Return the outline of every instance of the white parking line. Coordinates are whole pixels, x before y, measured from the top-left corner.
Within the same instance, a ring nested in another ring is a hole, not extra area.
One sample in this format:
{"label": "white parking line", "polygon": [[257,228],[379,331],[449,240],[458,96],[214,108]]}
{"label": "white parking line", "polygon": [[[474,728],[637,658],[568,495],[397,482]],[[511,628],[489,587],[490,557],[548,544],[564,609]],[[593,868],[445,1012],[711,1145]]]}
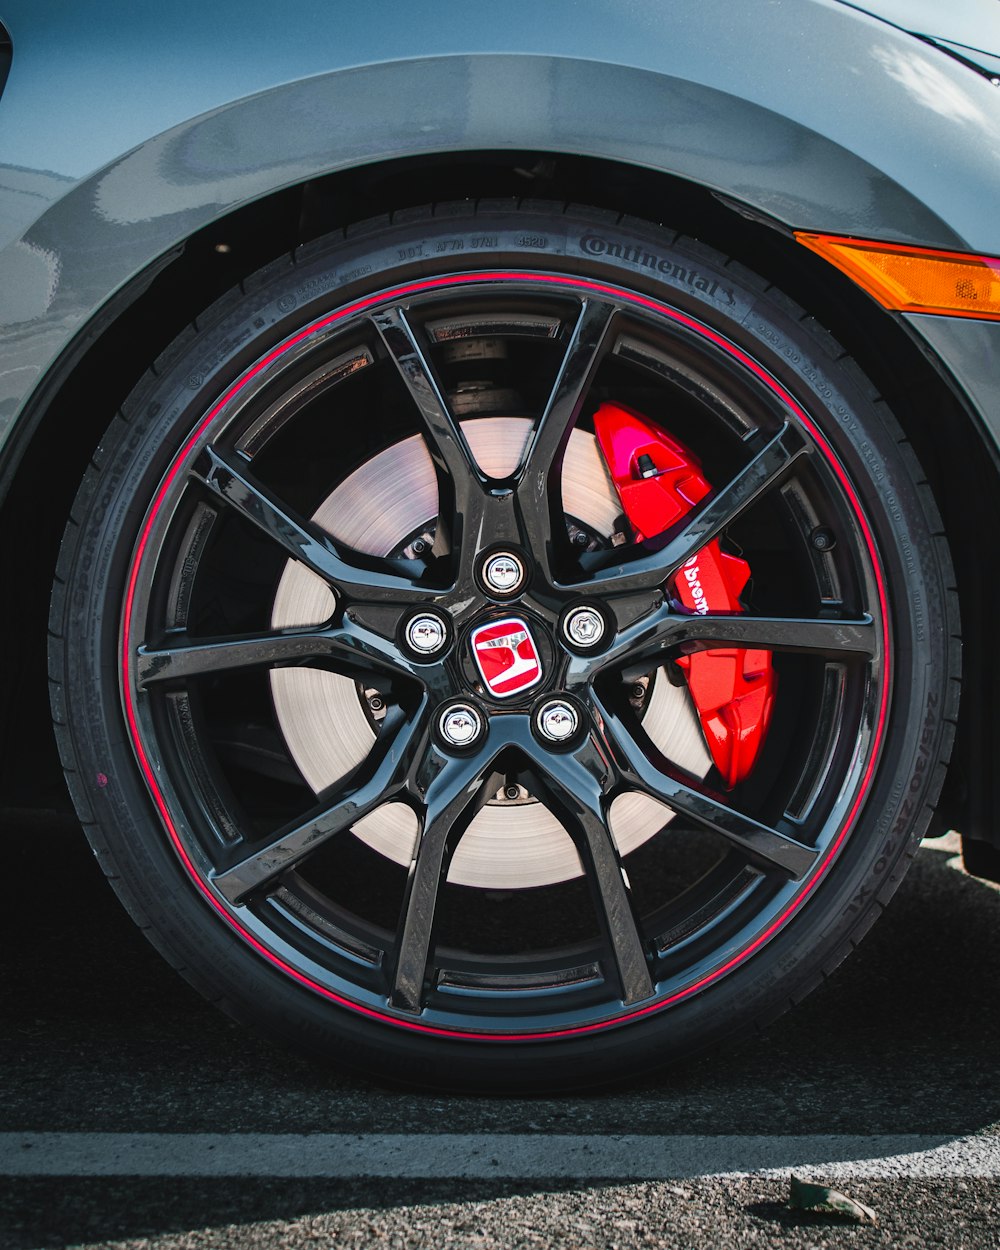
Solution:
{"label": "white parking line", "polygon": [[925,1179],[957,1177],[1000,1178],[1000,1138],[988,1136],[956,1138],[904,1135],[695,1136],[498,1134],[369,1134],[47,1133],[0,1133],[0,1176],[265,1177],[475,1179],[566,1179],[626,1181],[787,1175],[792,1172],[821,1174],[824,1178]]}

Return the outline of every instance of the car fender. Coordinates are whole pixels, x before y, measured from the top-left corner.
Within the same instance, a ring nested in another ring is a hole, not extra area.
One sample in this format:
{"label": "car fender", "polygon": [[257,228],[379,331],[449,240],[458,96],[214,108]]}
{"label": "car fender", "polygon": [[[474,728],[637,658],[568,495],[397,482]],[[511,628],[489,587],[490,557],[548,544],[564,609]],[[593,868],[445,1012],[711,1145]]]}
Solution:
{"label": "car fender", "polygon": [[[106,302],[200,228],[234,209],[299,182],[362,164],[418,154],[506,149],[574,153],[626,162],[694,181],[786,226],[1000,253],[1000,160],[1000,123],[993,86],[962,65],[894,28],[829,0],[630,6],[627,18],[615,4],[533,6],[514,0],[504,24],[486,21],[459,5],[408,6],[379,23],[350,21],[346,6],[302,4],[298,21],[274,24],[262,3],[186,10],[181,24],[163,12],[116,3],[56,5],[41,18],[29,4],[13,0],[4,15],[15,49],[1,114],[0,326],[6,362],[0,375],[0,445],[5,443],[38,382]],[[50,90],[65,70],[68,90]]]}

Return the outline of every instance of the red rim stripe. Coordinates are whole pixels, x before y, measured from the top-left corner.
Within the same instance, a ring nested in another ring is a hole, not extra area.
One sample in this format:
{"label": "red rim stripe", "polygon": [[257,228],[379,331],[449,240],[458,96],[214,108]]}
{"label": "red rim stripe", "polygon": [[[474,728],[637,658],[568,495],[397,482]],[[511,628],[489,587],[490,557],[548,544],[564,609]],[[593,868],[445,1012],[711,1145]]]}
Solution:
{"label": "red rim stripe", "polygon": [[[451,1039],[498,1042],[542,1041],[602,1031],[654,1014],[698,993],[747,960],[789,922],[815,890],[853,828],[872,781],[887,720],[890,681],[887,595],[875,542],[856,492],[830,445],[798,403],[766,370],[739,348],[697,320],[648,297],[607,284],[560,275],[525,272],[489,271],[475,274],[458,274],[410,283],[355,302],[320,319],[285,340],[243,374],[205,416],[180,450],[159,488],[148,513],[132,560],[124,603],[121,656],[123,700],[134,753],[174,849],[192,880],[215,911],[244,941],[280,971],[325,998],[366,1017],[402,1029]],[[404,1020],[353,1001],[308,978],[265,947],[224,907],[195,867],[181,841],[140,737],[131,679],[133,606],[142,562],[151,531],[164,500],[198,442],[214,419],[251,381],[292,348],[317,333],[368,308],[444,287],[499,281],[543,282],[588,291],[653,311],[705,337],[745,366],[792,410],[827,459],[852,506],[863,533],[875,575],[882,618],[883,664],[882,694],[870,758],[858,794],[839,833],[804,889],[758,938],[720,967],[663,1000],[604,1021],[570,1028],[515,1034],[499,1034],[443,1028]]]}

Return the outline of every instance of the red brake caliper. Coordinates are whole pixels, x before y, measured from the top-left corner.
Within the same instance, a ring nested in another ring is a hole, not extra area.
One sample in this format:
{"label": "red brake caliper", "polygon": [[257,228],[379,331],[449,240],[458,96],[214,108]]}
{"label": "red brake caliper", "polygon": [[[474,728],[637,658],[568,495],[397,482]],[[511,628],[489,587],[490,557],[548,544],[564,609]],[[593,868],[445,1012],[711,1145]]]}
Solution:
{"label": "red brake caliper", "polygon": [[[625,513],[638,541],[662,533],[683,518],[712,488],[702,475],[700,462],[689,450],[634,411],[606,402],[594,415],[595,431]],[[715,764],[729,789],[746,778],[753,768],[769,724],[777,679],[769,651],[740,648],[720,648],[697,652],[679,659]],[[722,551],[718,540],[712,540],[684,565],[668,586],[676,600],[693,613],[742,612],[740,596],[752,572],[746,561]]]}

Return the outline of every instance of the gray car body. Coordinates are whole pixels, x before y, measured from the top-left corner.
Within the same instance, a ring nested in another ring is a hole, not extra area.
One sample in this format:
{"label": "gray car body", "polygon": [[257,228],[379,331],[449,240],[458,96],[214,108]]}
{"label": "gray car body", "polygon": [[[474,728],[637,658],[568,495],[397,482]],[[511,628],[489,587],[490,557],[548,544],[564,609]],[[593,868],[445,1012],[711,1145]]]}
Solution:
{"label": "gray car body", "polygon": [[[425,154],[515,150],[600,158],[684,179],[775,225],[1000,256],[1000,94],[990,79],[927,41],[953,45],[988,71],[1000,53],[1000,9],[990,0],[965,0],[942,19],[931,5],[844,5],[835,0],[509,0],[500,7],[448,0],[360,7],[340,0],[300,0],[278,12],[262,1],[138,4],[131,0],[3,0],[1,15],[14,52],[0,104],[0,496],[6,490],[50,403],[60,368],[80,352],[110,308],[124,314],[130,298],[196,231],[285,188],[359,166]],[[990,458],[1000,442],[1000,323],[913,315],[900,321],[946,378]]]}
{"label": "gray car body", "polygon": [[[904,32],[832,0],[650,0],[625,4],[611,0],[508,0],[502,17],[455,0],[386,6],[376,19],[357,20],[355,5],[301,0],[278,21],[264,0],[228,5],[6,1],[2,16],[16,49],[0,107],[0,451],[38,383],[106,301],[211,220],[289,185],[354,165],[427,152],[515,149],[583,153],[662,170],[707,186],[790,227],[1000,255],[1000,100],[992,83]],[[932,320],[921,318],[917,330],[940,348],[942,339]],[[1000,330],[976,324],[967,335],[993,341]],[[996,423],[996,405],[986,393],[982,419]]]}

